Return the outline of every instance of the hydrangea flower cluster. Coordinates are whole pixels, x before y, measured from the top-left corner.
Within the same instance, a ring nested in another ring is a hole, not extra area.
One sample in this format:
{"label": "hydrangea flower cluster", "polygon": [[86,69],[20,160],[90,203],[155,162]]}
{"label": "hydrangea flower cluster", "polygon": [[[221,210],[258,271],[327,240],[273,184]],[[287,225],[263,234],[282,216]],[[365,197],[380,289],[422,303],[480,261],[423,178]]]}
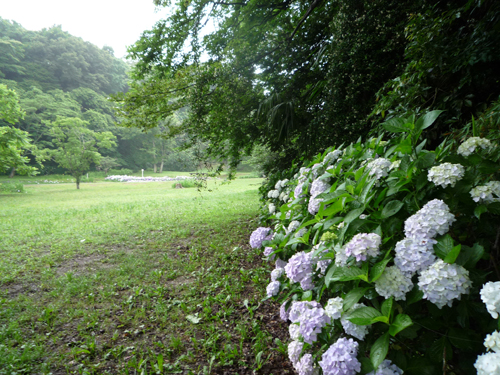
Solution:
{"label": "hydrangea flower cluster", "polygon": [[312,182],[310,190],[310,194],[312,198],[314,198],[318,195],[321,194],[327,190],[331,188],[331,185],[327,183],[324,179],[317,179]]}
{"label": "hydrangea flower cluster", "polygon": [[302,252],[297,253],[290,258],[285,268],[286,276],[293,282],[301,282],[305,278],[309,276],[313,272],[312,265],[312,253],[306,253],[302,251]]}
{"label": "hydrangea flower cluster", "polygon": [[388,299],[392,296],[397,301],[406,299],[406,294],[412,290],[413,286],[411,279],[408,275],[403,274],[397,266],[392,266],[386,268],[380,277],[375,283],[375,289],[378,294]]}
{"label": "hydrangea flower cluster", "polygon": [[471,282],[468,276],[469,272],[464,268],[457,264],[449,264],[439,259],[431,266],[422,272],[419,278],[418,284],[419,288],[424,294],[424,298],[435,304],[440,309],[446,305],[451,307],[454,299],[460,299],[462,294],[467,294],[471,286]]}
{"label": "hydrangea flower cluster", "polygon": [[377,370],[378,371],[373,371],[367,374],[368,375],[402,375],[404,371],[394,364],[389,360],[384,360],[379,366]]}
{"label": "hydrangea flower cluster", "polygon": [[495,352],[500,353],[500,334],[497,330],[491,334],[488,334],[485,339],[484,344],[484,345],[487,349]]}
{"label": "hydrangea flower cluster", "polygon": [[280,191],[285,188],[286,188],[286,184],[290,181],[287,179],[283,179],[285,180],[279,180],[275,185],[275,189],[279,191]]}
{"label": "hydrangea flower cluster", "polygon": [[387,176],[392,164],[388,159],[382,158],[377,158],[367,164],[366,168],[371,171],[369,173],[370,176],[374,176],[378,180],[383,177]]}
{"label": "hydrangea flower cluster", "polygon": [[[470,194],[472,198],[475,202],[480,202],[491,203],[496,201],[500,201],[500,181],[489,181],[486,185],[480,186],[476,186],[475,188],[471,189]],[[496,198],[492,195],[496,195]]]}
{"label": "hydrangea flower cluster", "polygon": [[276,257],[273,255],[271,257],[271,253],[275,250],[274,249],[273,247],[265,247],[264,250],[263,254],[265,257],[269,257],[270,260],[272,260]]}
{"label": "hydrangea flower cluster", "polygon": [[290,233],[294,232],[299,228],[300,224],[300,222],[296,220],[292,221],[291,221],[288,227],[285,232],[286,232],[287,236]]}
{"label": "hydrangea flower cluster", "polygon": [[478,137],[471,137],[461,144],[458,148],[457,152],[458,154],[466,157],[470,155],[475,151],[477,147],[482,147],[480,148],[484,149],[492,147],[492,146],[491,142],[487,139],[482,138]]}
{"label": "hydrangea flower cluster", "polygon": [[498,319],[500,311],[500,282],[488,282],[484,284],[480,292],[481,299],[486,306],[489,313],[494,319]]}
{"label": "hydrangea flower cluster", "polygon": [[280,307],[280,318],[285,322],[289,320],[289,312],[290,308],[287,309],[286,307],[287,301],[284,301]]}
{"label": "hydrangea flower cluster", "polygon": [[358,346],[359,344],[352,339],[340,338],[323,353],[322,358],[319,364],[323,371],[323,375],[353,375],[361,371],[361,363],[357,360]]}
{"label": "hydrangea flower cluster", "polygon": [[303,346],[304,345],[301,341],[294,340],[289,343],[288,348],[288,355],[291,362],[295,368],[295,364],[299,361],[301,352],[302,352]]}
{"label": "hydrangea flower cluster", "polygon": [[266,289],[267,295],[269,297],[271,297],[276,295],[279,293],[280,285],[281,285],[279,281],[273,281],[269,284],[268,285]]}
{"label": "hydrangea flower cluster", "polygon": [[342,313],[343,307],[343,299],[340,297],[333,297],[335,298],[331,298],[327,301],[327,305],[325,307],[325,312],[331,319],[335,320],[340,318]]}
{"label": "hydrangea flower cluster", "polygon": [[436,199],[430,201],[420,210],[415,214],[409,217],[405,222],[405,228],[404,228],[406,237],[412,238],[418,240],[423,238],[428,239],[434,238],[437,234],[442,235],[448,232],[451,225],[456,219],[453,214],[450,213],[449,208],[442,200]]}
{"label": "hydrangea flower cluster", "polygon": [[277,190],[270,190],[268,193],[268,198],[275,199],[279,198],[280,192]]}
{"label": "hydrangea flower cluster", "polygon": [[265,240],[271,240],[272,236],[270,233],[271,229],[267,227],[260,227],[253,231],[253,232],[250,237],[250,246],[253,248],[259,248],[262,246],[262,242]]}
{"label": "hydrangea flower cluster", "polygon": [[478,357],[474,365],[477,371],[477,375],[500,375],[500,353],[496,352],[488,352]]}
{"label": "hydrangea flower cluster", "polygon": [[311,197],[308,204],[308,211],[311,215],[315,215],[319,210],[320,205],[323,200],[324,199],[318,198],[313,198]]}
{"label": "hydrangea flower cluster", "polygon": [[347,313],[342,316],[340,320],[343,328],[346,334],[354,337],[362,341],[365,337],[368,332],[370,326],[364,326],[355,324],[346,319],[351,312],[356,310],[361,307],[365,307],[367,306],[361,303],[355,303],[347,312]]}
{"label": "hydrangea flower cluster", "polygon": [[273,281],[277,281],[277,279],[281,277],[284,273],[285,272],[283,268],[275,268],[271,273],[271,280]]}
{"label": "hydrangea flower cluster", "polygon": [[[315,301],[308,302],[306,301],[299,301],[292,304],[288,317],[292,323],[299,323],[297,324],[291,324],[289,328],[292,335],[292,325],[298,327],[298,334],[302,336],[305,342],[311,344],[317,340],[317,334],[321,332],[322,328],[331,322],[331,318],[327,315],[321,305]],[[293,332],[294,336],[297,332]],[[295,331],[297,328],[293,328]]]}
{"label": "hydrangea flower cluster", "polygon": [[381,238],[378,234],[374,233],[359,233],[353,237],[345,247],[345,253],[347,257],[352,256],[356,257],[356,261],[365,261],[368,256],[374,257],[378,255],[380,252],[379,248],[381,244]]}
{"label": "hydrangea flower cluster", "polygon": [[343,153],[343,150],[339,149],[337,150],[335,150],[329,153],[325,156],[323,161],[323,165],[326,166],[333,164]]}
{"label": "hydrangea flower cluster", "polygon": [[457,181],[463,178],[465,171],[464,167],[459,164],[444,163],[437,166],[431,168],[428,173],[428,181],[433,182],[436,186],[440,186],[443,188],[450,186],[454,187]]}
{"label": "hydrangea flower cluster", "polygon": [[268,209],[270,214],[274,214],[275,210],[276,212],[276,207],[274,203],[270,203],[268,206]]}
{"label": "hydrangea flower cluster", "polygon": [[295,368],[297,371],[299,375],[314,375],[319,373],[318,369],[314,368],[314,363],[312,355],[308,353],[309,354],[306,354],[296,363]]}
{"label": "hydrangea flower cluster", "polygon": [[412,274],[423,271],[432,265],[436,261],[436,256],[434,255],[433,246],[437,241],[430,239],[423,238],[419,240],[412,238],[405,238],[397,243],[395,250],[396,255],[394,261],[395,264],[402,272],[406,272]]}

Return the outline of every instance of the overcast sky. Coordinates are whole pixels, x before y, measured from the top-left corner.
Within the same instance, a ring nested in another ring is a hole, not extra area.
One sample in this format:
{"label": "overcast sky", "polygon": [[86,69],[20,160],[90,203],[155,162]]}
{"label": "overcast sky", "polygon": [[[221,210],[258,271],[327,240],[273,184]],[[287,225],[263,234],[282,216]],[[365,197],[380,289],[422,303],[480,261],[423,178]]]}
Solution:
{"label": "overcast sky", "polygon": [[151,29],[156,22],[166,16],[167,10],[161,8],[156,12],[152,0],[20,0],[0,0],[0,17],[18,22],[26,29],[36,31],[56,25],[61,25],[63,30],[92,43],[101,48],[105,45],[113,47],[116,57],[125,57],[127,46],[135,43],[144,30]]}

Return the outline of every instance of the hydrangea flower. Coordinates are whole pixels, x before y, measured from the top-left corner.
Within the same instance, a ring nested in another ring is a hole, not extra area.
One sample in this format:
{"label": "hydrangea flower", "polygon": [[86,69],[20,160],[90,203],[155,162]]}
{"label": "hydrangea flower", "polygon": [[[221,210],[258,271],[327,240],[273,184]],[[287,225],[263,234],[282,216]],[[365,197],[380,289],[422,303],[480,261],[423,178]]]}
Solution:
{"label": "hydrangea flower", "polygon": [[289,199],[289,191],[283,191],[280,193],[279,200],[285,202]]}
{"label": "hydrangea flower", "polygon": [[434,254],[433,245],[438,242],[436,240],[423,238],[419,240],[412,238],[405,238],[396,244],[395,252],[396,254],[394,261],[395,265],[403,272],[412,274],[422,271],[430,266],[435,262],[436,258]]}
{"label": "hydrangea flower", "polygon": [[400,164],[401,164],[401,160],[397,160],[393,162],[392,161],[390,168],[389,166],[389,171],[391,171],[391,170],[399,168]]}
{"label": "hydrangea flower", "polygon": [[279,258],[276,259],[275,268],[285,268],[287,264],[287,262]]}
{"label": "hydrangea flower", "polygon": [[311,344],[317,340],[317,334],[321,332],[322,328],[331,322],[331,318],[326,314],[324,309],[320,306],[315,307],[307,308],[302,312],[299,318],[300,328],[300,332],[305,342]]}
{"label": "hydrangea flower", "polygon": [[268,206],[269,213],[272,214],[276,211],[276,207],[274,203],[270,203]]}
{"label": "hydrangea flower", "polygon": [[294,323],[296,323],[300,321],[300,317],[304,314],[307,309],[318,308],[322,306],[317,302],[315,301],[293,301],[291,307],[289,311],[289,319]]}
{"label": "hydrangea flower", "polygon": [[384,360],[379,366],[377,370],[378,371],[373,371],[367,374],[368,375],[401,375],[403,374],[403,370],[398,367],[389,360]]}
{"label": "hydrangea flower", "polygon": [[314,289],[313,276],[313,274],[312,273],[308,273],[300,282],[301,288],[305,291],[311,290]]}
{"label": "hydrangea flower", "polygon": [[491,334],[488,334],[485,339],[484,344],[484,345],[487,349],[495,352],[500,353],[500,334],[497,330]]}
{"label": "hydrangea flower", "polygon": [[264,227],[259,227],[251,234],[250,239],[250,246],[253,248],[259,248],[262,246],[262,242],[265,240],[270,240],[272,236],[269,235],[271,230],[270,228]]}
{"label": "hydrangea flower", "polygon": [[280,307],[280,317],[283,321],[287,322],[289,318],[289,314],[290,306],[287,310],[286,306],[287,302],[286,300],[285,303],[284,301]]}
{"label": "hydrangea flower", "polygon": [[402,273],[400,269],[396,266],[392,266],[386,268],[380,277],[375,283],[375,289],[379,295],[383,296],[387,299],[393,296],[396,301],[406,299],[406,294],[413,289],[413,284],[410,277]]}
{"label": "hydrangea flower", "polygon": [[442,200],[436,199],[430,201],[420,210],[415,214],[409,217],[405,222],[405,233],[406,237],[412,238],[417,240],[434,238],[438,234],[442,235],[448,232],[451,225],[456,219],[453,214],[450,213],[449,208]]}
{"label": "hydrangea flower", "polygon": [[365,261],[368,256],[375,257],[380,253],[379,249],[381,242],[381,238],[378,234],[374,233],[361,233],[356,235],[346,244],[345,249],[345,254],[347,257],[351,256],[355,257],[357,261]]}
{"label": "hydrangea flower", "polygon": [[275,254],[271,255],[274,250],[274,248],[272,247],[265,247],[264,250],[263,254],[264,256],[269,258],[269,260],[273,260],[275,258]]}
{"label": "hydrangea flower", "polygon": [[345,246],[341,248],[336,250],[335,257],[335,262],[336,266],[345,266],[347,263],[349,257],[346,253],[346,248]]}
{"label": "hydrangea flower", "polygon": [[366,168],[371,171],[369,172],[369,176],[374,176],[378,180],[383,177],[387,176],[392,164],[388,159],[382,158],[378,158],[374,160],[369,162],[366,167]]}
{"label": "hydrangea flower", "polygon": [[285,180],[279,180],[275,185],[275,189],[279,191],[280,191],[287,186],[285,185],[290,181],[287,179],[283,179]]}
{"label": "hydrangea flower", "polygon": [[469,272],[461,266],[456,264],[449,264],[439,259],[431,266],[422,272],[419,278],[418,285],[420,289],[424,294],[424,298],[435,304],[440,310],[445,304],[451,307],[454,299],[460,299],[461,295],[468,293],[471,286],[471,283],[468,276]]}
{"label": "hydrangea flower", "polygon": [[289,330],[290,338],[293,340],[299,340],[300,336],[300,328],[299,324],[290,324],[289,326]]}
{"label": "hydrangea flower", "polygon": [[310,192],[311,197],[314,198],[318,195],[321,194],[332,187],[330,186],[332,185],[328,184],[325,180],[319,179],[315,179],[311,185]]}
{"label": "hydrangea flower", "polygon": [[[480,186],[476,186],[475,188],[471,189],[470,194],[472,198],[475,202],[482,202],[489,203],[497,201],[500,201],[500,186],[500,181],[489,181],[486,185]],[[494,193],[497,198],[492,197]]]}
{"label": "hydrangea flower", "polygon": [[341,323],[344,330],[346,334],[357,338],[362,341],[368,332],[370,326],[363,326],[355,324],[346,319],[349,313],[361,307],[366,307],[366,305],[359,303],[357,303],[348,310],[345,315],[341,317]]}
{"label": "hydrangea flower", "polygon": [[308,353],[303,356],[294,366],[297,371],[299,375],[314,375],[319,373],[318,369],[314,368],[314,364],[313,360],[312,355]]}
{"label": "hydrangea flower", "polygon": [[291,221],[287,229],[286,230],[286,234],[288,234],[294,232],[299,228],[300,224],[300,222],[296,220],[292,221]]}
{"label": "hydrangea flower", "polygon": [[304,183],[299,183],[294,190],[294,197],[297,198],[302,197],[305,192],[303,191],[303,187]]}
{"label": "hydrangea flower", "polygon": [[316,215],[316,214],[319,210],[320,205],[323,200],[324,199],[319,198],[315,198],[311,197],[308,204],[308,212],[312,215]]}
{"label": "hydrangea flower", "polygon": [[500,353],[494,352],[489,352],[478,357],[474,365],[477,371],[477,375],[500,375]]}
{"label": "hydrangea flower", "polygon": [[302,342],[294,340],[289,343],[288,348],[288,355],[291,362],[294,366],[295,368],[295,364],[299,361],[301,352],[302,352],[303,346],[304,345]]}
{"label": "hydrangea flower", "polygon": [[500,281],[498,282],[488,282],[484,284],[480,292],[481,299],[486,306],[489,313],[494,319],[498,319],[500,311]]}
{"label": "hydrangea flower", "polygon": [[473,153],[475,151],[477,147],[481,147],[483,149],[489,148],[492,146],[491,142],[487,139],[482,138],[478,137],[472,137],[470,138],[469,138],[459,146],[457,152],[458,154],[466,157]]}
{"label": "hydrangea flower", "polygon": [[325,312],[331,319],[335,320],[340,318],[342,313],[343,305],[343,299],[340,297],[334,297],[336,298],[331,298],[327,301],[327,305],[325,307]]}
{"label": "hydrangea flower", "polygon": [[280,285],[281,285],[279,281],[273,281],[269,284],[268,285],[266,289],[267,295],[269,297],[271,297],[276,295],[279,293]]}
{"label": "hydrangea flower", "polygon": [[340,338],[322,354],[322,359],[319,363],[324,375],[353,375],[361,371],[361,364],[357,359],[358,347],[358,343],[352,339]]}
{"label": "hydrangea flower", "polygon": [[270,190],[268,193],[267,197],[271,199],[275,198],[274,199],[278,198],[280,193],[279,192],[278,190]]}
{"label": "hydrangea flower", "polygon": [[271,273],[271,280],[273,281],[277,281],[277,279],[281,277],[284,273],[284,269],[282,268],[275,268]]}
{"label": "hydrangea flower", "polygon": [[301,282],[308,274],[312,273],[312,253],[306,253],[302,251],[302,252],[297,253],[290,258],[287,265],[285,267],[285,271],[289,279],[293,282]]}
{"label": "hydrangea flower", "polygon": [[332,164],[342,155],[343,151],[344,150],[339,149],[329,153],[324,157],[323,164],[325,166]]}
{"label": "hydrangea flower", "polygon": [[428,173],[428,181],[433,182],[436,186],[440,186],[443,188],[450,186],[454,187],[457,181],[463,178],[465,171],[464,167],[459,164],[444,163],[437,166],[431,168]]}

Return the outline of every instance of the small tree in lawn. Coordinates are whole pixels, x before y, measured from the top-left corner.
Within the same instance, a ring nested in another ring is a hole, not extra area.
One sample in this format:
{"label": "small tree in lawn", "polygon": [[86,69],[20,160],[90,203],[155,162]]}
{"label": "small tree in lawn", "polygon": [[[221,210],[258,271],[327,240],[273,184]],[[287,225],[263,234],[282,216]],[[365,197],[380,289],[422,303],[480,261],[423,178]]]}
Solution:
{"label": "small tree in lawn", "polygon": [[99,163],[96,167],[97,170],[102,171],[104,172],[106,176],[107,176],[110,169],[120,166],[121,164],[117,162],[116,158],[114,158],[105,156],[103,157],[102,157]]}
{"label": "small tree in lawn", "polygon": [[58,117],[56,121],[48,123],[53,139],[52,141],[57,148],[53,150],[47,150],[48,155],[63,168],[67,169],[76,180],[77,189],[79,189],[80,180],[83,175],[88,172],[92,163],[99,164],[102,155],[98,152],[98,148],[111,148],[117,144],[113,141],[117,138],[110,132],[94,132],[88,128],[88,122],[82,120],[78,118],[72,118]]}

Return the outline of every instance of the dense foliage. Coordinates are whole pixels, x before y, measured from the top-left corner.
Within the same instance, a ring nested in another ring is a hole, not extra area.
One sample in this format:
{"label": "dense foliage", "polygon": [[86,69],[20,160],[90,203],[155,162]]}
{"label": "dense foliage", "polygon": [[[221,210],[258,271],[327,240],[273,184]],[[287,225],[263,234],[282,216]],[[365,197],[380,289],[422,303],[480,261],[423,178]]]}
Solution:
{"label": "dense foliage", "polygon": [[499,145],[477,135],[477,128],[457,145],[453,140],[445,140],[433,152],[425,149],[426,140],[420,136],[434,124],[441,111],[433,111],[422,117],[393,118],[382,125],[394,137],[383,140],[382,136],[363,142],[359,141],[342,148],[329,149],[301,168],[287,171],[289,178],[277,181],[269,190],[265,216],[273,225],[260,228],[251,235],[250,244],[254,247],[265,247],[264,255],[277,263],[267,290],[268,296],[282,300],[281,318],[290,322],[291,342],[288,349],[290,358],[299,374],[315,374],[321,369],[324,374],[435,374],[475,374],[474,363],[479,374],[498,374],[498,347],[495,343],[498,326],[500,275],[498,269],[500,258],[499,238],[500,196]]}

